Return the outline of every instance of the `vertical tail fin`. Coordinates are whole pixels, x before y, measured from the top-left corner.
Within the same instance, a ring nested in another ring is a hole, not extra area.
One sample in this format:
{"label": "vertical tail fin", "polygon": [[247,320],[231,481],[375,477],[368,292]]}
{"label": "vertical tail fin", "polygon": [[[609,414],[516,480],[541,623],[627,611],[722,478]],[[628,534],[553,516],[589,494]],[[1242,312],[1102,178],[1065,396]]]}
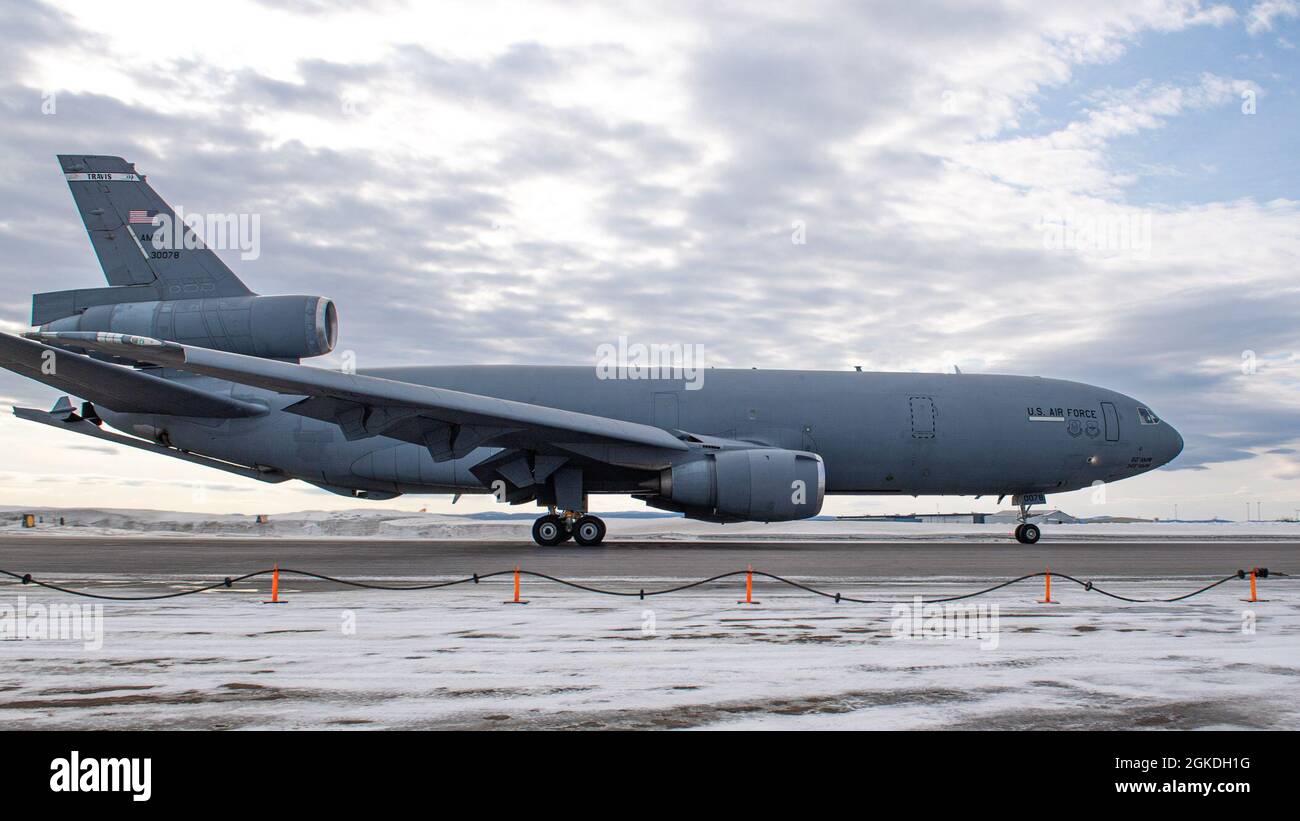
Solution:
{"label": "vertical tail fin", "polygon": [[[61,155],[57,156],[109,286],[145,286],[131,289],[134,294],[153,288],[152,299],[169,300],[192,298],[243,296],[253,294],[232,271],[183,224],[178,222],[174,210],[160,197],[130,163],[119,157],[90,155]],[[165,215],[168,223],[187,239],[180,247],[161,251],[154,248],[155,216]],[[138,295],[121,301],[139,301]]]}

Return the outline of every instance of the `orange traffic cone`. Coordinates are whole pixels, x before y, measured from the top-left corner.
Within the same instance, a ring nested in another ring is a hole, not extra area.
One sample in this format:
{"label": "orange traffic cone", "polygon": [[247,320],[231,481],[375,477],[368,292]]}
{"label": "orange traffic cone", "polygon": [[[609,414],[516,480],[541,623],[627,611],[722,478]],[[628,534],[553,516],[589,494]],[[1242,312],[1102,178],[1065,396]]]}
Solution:
{"label": "orange traffic cone", "polygon": [[279,604],[287,602],[280,599],[278,595],[279,587],[279,573],[278,563],[274,566],[272,582],[272,592],[270,600],[265,600],[261,603],[268,604]]}
{"label": "orange traffic cone", "polygon": [[513,591],[514,593],[512,601],[502,602],[508,604],[527,604],[528,600],[522,600],[520,596],[520,567],[517,565],[514,571],[513,578]]}
{"label": "orange traffic cone", "polygon": [[1045,592],[1043,600],[1038,600],[1037,603],[1044,604],[1055,604],[1060,603],[1051,599],[1051,578],[1050,567],[1046,569],[1045,578]]}
{"label": "orange traffic cone", "polygon": [[737,604],[754,605],[760,604],[752,599],[752,578],[753,577],[752,566],[747,566],[746,581],[746,597],[744,601],[737,602]]}
{"label": "orange traffic cone", "polygon": [[1246,599],[1242,599],[1242,601],[1252,603],[1269,601],[1258,598],[1257,593],[1257,568],[1252,567],[1250,571],[1250,598]]}

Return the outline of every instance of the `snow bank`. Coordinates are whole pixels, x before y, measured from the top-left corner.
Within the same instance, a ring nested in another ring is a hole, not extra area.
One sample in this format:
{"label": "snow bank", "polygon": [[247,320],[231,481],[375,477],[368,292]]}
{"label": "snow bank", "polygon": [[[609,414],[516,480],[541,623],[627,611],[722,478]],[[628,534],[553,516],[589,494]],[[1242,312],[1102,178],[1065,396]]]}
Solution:
{"label": "snow bank", "polygon": [[[89,651],[78,641],[32,639],[0,642],[0,703],[8,727],[19,729],[561,728],[1002,729],[1300,729],[1300,657],[1295,640],[1300,620],[1291,588],[1270,588],[1272,603],[1241,604],[1242,585],[1227,585],[1180,604],[1126,604],[1062,585],[1051,609],[1033,603],[1041,589],[1032,584],[1007,588],[977,601],[998,606],[997,641],[896,636],[893,606],[840,604],[765,584],[756,585],[757,608],[734,604],[744,588],[739,580],[645,601],[603,597],[529,580],[526,608],[500,605],[511,594],[507,578],[433,592],[322,591],[291,579],[280,590],[290,600],[283,608],[264,608],[267,581],[227,590],[160,602],[105,602],[103,647]],[[906,603],[912,594],[947,595],[969,590],[972,582],[930,583],[889,588],[890,597]],[[1120,592],[1168,596],[1187,591],[1187,580],[1106,583]],[[24,591],[33,602],[67,601],[51,591]],[[848,594],[881,593],[878,584],[867,589],[843,588]]]}

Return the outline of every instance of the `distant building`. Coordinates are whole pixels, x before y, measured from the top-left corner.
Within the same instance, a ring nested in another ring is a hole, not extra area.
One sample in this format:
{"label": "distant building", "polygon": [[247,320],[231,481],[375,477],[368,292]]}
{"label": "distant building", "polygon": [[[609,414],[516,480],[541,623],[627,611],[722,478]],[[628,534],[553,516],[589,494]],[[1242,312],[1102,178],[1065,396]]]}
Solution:
{"label": "distant building", "polygon": [[903,515],[857,515],[837,516],[836,520],[843,521],[901,522],[912,523],[942,523],[965,524],[984,524],[987,514],[971,512],[966,513],[907,514]]}
{"label": "distant building", "polygon": [[[1046,524],[1076,524],[1081,523],[1079,519],[1056,509],[1031,514],[1025,521],[1039,525]],[[1005,510],[985,515],[985,523],[1016,523],[1020,522],[1018,510]]]}
{"label": "distant building", "polygon": [[968,513],[951,513],[917,514],[916,520],[923,523],[978,524],[985,524],[987,514],[974,512]]}

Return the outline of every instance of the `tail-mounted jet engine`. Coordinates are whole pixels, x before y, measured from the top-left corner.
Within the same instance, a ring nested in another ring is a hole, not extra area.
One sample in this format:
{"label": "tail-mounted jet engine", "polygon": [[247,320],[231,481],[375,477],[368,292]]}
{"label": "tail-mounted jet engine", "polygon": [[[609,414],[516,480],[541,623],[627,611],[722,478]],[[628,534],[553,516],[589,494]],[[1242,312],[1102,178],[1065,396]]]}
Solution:
{"label": "tail-mounted jet engine", "polygon": [[41,331],[111,332],[141,336],[259,357],[298,359],[330,353],[336,343],[338,327],[337,311],[332,300],[317,296],[291,295],[247,296],[116,303],[86,307],[77,313],[49,321],[42,325]]}
{"label": "tail-mounted jet engine", "polygon": [[770,448],[722,450],[678,464],[662,471],[659,477],[645,484],[646,489],[657,492],[645,498],[647,505],[683,513],[688,517],[716,521],[787,521],[813,517],[821,511],[825,490],[825,469],[821,457],[814,453]]}

